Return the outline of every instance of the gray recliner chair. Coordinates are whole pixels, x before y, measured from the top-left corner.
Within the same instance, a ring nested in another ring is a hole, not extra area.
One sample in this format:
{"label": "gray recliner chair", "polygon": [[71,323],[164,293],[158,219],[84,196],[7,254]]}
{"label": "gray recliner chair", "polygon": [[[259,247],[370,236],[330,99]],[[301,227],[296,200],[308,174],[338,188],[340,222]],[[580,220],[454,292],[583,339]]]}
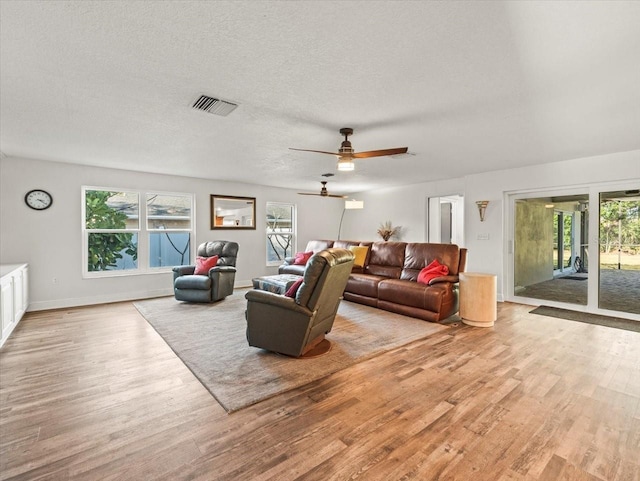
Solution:
{"label": "gray recliner chair", "polygon": [[246,292],[247,308],[245,315],[247,322],[247,337],[248,345],[291,356],[299,357],[305,354],[321,343],[328,344],[324,337],[332,328],[336,313],[354,262],[354,255],[350,250],[331,248],[319,252],[312,256],[305,267],[302,282],[294,298],[256,289]]}
{"label": "gray recliner chair", "polygon": [[236,270],[236,260],[239,247],[236,242],[226,241],[214,241],[201,244],[197,250],[197,256],[204,257],[211,257],[217,255],[219,258],[216,266],[210,269],[207,275],[194,275],[195,266],[178,266],[173,268],[174,292],[176,300],[194,302],[216,302],[233,293]]}

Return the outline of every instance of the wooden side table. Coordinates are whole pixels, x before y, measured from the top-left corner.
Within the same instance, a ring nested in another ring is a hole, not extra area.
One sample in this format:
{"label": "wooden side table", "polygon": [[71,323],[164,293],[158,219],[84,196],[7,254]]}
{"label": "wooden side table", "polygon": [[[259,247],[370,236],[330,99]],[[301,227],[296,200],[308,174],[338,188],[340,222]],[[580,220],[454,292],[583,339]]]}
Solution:
{"label": "wooden side table", "polygon": [[492,327],[497,317],[497,275],[480,273],[468,273],[464,272],[459,274],[460,303],[459,314],[465,324],[477,327]]}

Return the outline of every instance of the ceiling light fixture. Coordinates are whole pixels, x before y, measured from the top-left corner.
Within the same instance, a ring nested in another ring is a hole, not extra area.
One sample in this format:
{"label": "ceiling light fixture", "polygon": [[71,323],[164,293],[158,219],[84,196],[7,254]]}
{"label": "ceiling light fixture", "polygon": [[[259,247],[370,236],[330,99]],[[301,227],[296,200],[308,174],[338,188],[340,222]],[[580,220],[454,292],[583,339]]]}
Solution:
{"label": "ceiling light fixture", "polygon": [[338,159],[337,169],[340,171],[353,171],[355,167],[355,166],[351,158],[349,157],[344,156],[340,156]]}
{"label": "ceiling light fixture", "polygon": [[351,200],[346,200],[345,203],[342,215],[340,220],[338,236],[338,240],[340,240],[341,230],[342,225],[344,217],[346,210],[350,210],[363,209],[364,207],[364,202],[353,199]]}

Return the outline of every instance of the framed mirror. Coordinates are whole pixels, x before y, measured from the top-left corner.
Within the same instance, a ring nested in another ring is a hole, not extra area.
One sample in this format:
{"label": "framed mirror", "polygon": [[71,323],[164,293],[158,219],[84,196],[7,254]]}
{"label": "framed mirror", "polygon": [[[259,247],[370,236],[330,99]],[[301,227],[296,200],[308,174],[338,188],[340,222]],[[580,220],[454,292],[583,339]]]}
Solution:
{"label": "framed mirror", "polygon": [[211,213],[211,229],[256,229],[255,223],[256,215],[256,199],[251,197],[224,196],[220,195],[210,195]]}

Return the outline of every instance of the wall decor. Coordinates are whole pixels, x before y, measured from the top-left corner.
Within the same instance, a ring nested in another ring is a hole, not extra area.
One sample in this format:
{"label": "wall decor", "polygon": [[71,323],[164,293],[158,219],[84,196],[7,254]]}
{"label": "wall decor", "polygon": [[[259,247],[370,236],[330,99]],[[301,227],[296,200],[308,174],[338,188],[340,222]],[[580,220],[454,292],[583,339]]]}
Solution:
{"label": "wall decor", "polygon": [[40,189],[35,189],[28,192],[25,196],[25,203],[31,208],[35,210],[44,210],[48,208],[52,205],[53,200],[52,195],[48,192],[44,190]]}
{"label": "wall decor", "polygon": [[210,195],[211,217],[211,229],[256,229],[255,221],[256,217],[256,199],[252,197],[224,196],[223,195]]}

